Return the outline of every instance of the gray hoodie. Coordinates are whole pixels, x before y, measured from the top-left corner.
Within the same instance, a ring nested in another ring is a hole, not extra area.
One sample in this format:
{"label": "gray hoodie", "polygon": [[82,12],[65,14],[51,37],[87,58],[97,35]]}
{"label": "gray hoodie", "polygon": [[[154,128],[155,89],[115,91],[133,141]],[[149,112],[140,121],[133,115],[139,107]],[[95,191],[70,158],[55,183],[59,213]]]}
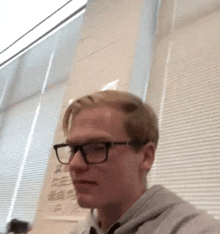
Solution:
{"label": "gray hoodie", "polygon": [[[196,209],[191,205],[160,185],[155,185],[146,191],[126,212],[118,221],[109,228],[107,234],[157,234],[220,234],[220,223],[204,212]],[[91,210],[91,214],[89,220],[79,223],[71,234],[104,234],[102,230],[99,229],[95,215],[93,210]]]}

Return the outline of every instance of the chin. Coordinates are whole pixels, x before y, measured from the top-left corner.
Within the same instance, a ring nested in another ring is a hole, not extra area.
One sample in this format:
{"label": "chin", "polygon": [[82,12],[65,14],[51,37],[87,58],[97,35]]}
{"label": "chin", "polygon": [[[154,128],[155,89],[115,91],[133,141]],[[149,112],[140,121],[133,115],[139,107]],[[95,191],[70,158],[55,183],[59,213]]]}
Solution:
{"label": "chin", "polygon": [[97,208],[97,204],[98,205],[90,195],[84,195],[86,194],[80,195],[82,194],[76,196],[78,205],[82,208]]}

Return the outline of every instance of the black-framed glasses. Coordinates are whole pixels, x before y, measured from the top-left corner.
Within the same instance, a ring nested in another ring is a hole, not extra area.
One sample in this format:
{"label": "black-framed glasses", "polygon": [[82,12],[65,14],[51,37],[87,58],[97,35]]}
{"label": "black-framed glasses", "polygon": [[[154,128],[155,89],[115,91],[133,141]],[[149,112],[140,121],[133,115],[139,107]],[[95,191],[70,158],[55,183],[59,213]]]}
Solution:
{"label": "black-framed glasses", "polygon": [[128,141],[124,142],[97,142],[84,144],[80,145],[66,144],[65,143],[61,144],[57,144],[53,146],[56,153],[57,158],[60,163],[63,164],[68,165],[78,150],[79,151],[80,151],[83,157],[84,161],[88,164],[97,164],[102,163],[107,161],[108,157],[108,153],[110,148],[115,145],[131,145],[135,147],[138,147],[146,144],[149,141]]}

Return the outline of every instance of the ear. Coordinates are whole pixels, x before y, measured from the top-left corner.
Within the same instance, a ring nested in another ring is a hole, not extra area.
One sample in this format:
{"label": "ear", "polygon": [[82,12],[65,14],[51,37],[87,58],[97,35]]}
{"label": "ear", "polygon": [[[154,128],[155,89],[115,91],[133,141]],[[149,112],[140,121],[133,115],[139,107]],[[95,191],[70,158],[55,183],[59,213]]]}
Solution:
{"label": "ear", "polygon": [[144,171],[150,171],[151,168],[153,164],[155,158],[155,154],[156,148],[154,143],[153,142],[149,142],[145,145],[144,146],[141,151],[142,151],[143,158],[142,158],[143,160],[141,165],[141,169]]}

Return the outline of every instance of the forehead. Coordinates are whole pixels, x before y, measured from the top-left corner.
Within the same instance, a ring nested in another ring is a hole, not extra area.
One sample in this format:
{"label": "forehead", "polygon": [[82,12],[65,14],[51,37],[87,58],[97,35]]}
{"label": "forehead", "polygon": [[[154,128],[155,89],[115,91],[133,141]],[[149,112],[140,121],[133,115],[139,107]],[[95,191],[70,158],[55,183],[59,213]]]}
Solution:
{"label": "forehead", "polygon": [[127,135],[125,131],[124,124],[127,118],[125,114],[121,111],[105,105],[102,106],[85,108],[74,118],[71,124],[71,129],[68,138],[74,141],[86,141],[94,139],[104,139],[113,140],[127,139]]}

